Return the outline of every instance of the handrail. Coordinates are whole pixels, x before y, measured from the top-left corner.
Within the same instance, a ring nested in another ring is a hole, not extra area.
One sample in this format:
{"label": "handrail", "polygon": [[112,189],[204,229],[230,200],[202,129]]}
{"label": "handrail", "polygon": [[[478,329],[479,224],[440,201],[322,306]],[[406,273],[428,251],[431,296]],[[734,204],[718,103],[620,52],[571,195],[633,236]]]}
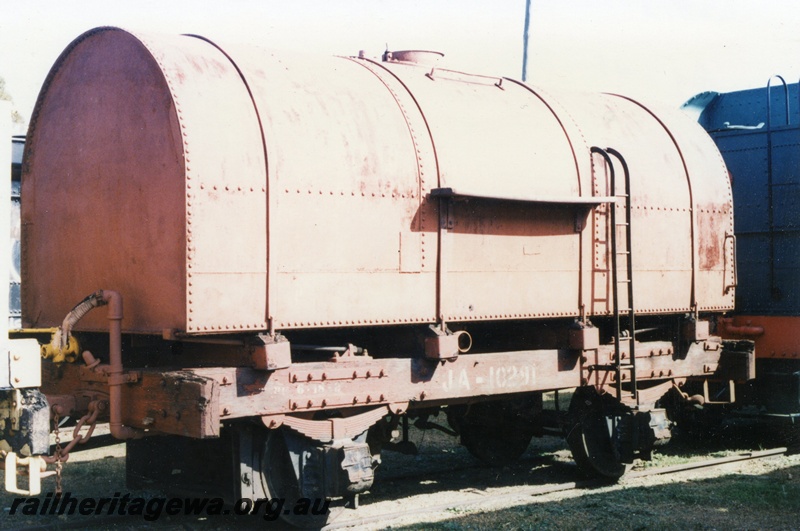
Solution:
{"label": "handrail", "polygon": [[766,89],[767,89],[767,122],[768,132],[771,128],[771,98],[772,80],[776,78],[779,79],[783,87],[785,99],[785,125],[790,125],[790,109],[788,85],[782,76],[778,75],[774,75],[769,78]]}
{"label": "handrail", "polygon": [[[617,223],[616,205],[611,207],[611,266],[613,307],[615,326],[615,335],[614,339],[615,349],[614,369],[616,374],[617,399],[622,400],[623,382],[622,372],[623,368],[621,347],[622,337],[622,328],[620,324],[619,291],[619,283],[627,283],[627,296],[629,319],[628,335],[625,339],[629,344],[629,357],[625,368],[630,370],[631,395],[638,405],[638,395],[635,364],[635,315],[633,295],[633,279],[631,221],[631,192],[629,167],[623,156],[617,151],[610,147],[605,149],[594,146],[590,148],[590,153],[602,155],[609,169],[610,193],[613,197],[625,199],[625,223]],[[623,195],[618,195],[616,188],[616,173],[611,156],[617,159],[622,167],[625,181]],[[617,226],[625,226],[626,250],[622,253],[617,250]],[[626,256],[626,268],[627,278],[621,281],[618,279],[618,255]]]}
{"label": "handrail", "polygon": [[766,133],[767,147],[767,196],[769,244],[769,254],[770,270],[769,274],[770,292],[774,301],[780,299],[780,290],[777,288],[775,276],[775,252],[774,217],[773,172],[773,153],[772,130],[772,106],[771,97],[772,81],[777,78],[781,83],[783,87],[785,99],[785,125],[790,125],[789,93],[788,87],[783,77],[779,75],[773,75],[768,80],[766,88],[767,104],[767,129]]}

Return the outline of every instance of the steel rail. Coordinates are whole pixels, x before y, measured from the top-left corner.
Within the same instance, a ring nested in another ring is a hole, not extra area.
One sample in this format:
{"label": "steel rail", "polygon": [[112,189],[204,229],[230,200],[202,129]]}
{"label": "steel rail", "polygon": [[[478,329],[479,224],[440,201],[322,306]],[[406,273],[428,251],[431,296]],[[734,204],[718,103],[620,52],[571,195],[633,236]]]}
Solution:
{"label": "steel rail", "polygon": [[[547,495],[553,493],[615,485],[604,480],[585,480],[549,485],[543,485],[520,488],[515,492],[493,495],[479,495],[463,501],[447,503],[366,517],[335,521],[322,528],[322,531],[330,531],[352,527],[378,523],[385,524],[402,517],[478,506],[499,501],[512,500],[523,501],[527,498]],[[636,478],[675,473],[694,469],[714,467],[732,463],[778,456],[787,453],[787,448],[782,447],[768,450],[748,452],[736,455],[693,462],[678,465],[641,470],[627,473],[622,478]],[[72,521],[47,522],[36,526],[23,525],[18,527],[11,526],[11,530],[23,531],[61,529],[82,529],[89,525],[99,527],[114,525],[120,522],[131,522],[134,518],[141,525],[141,517],[124,515],[109,515],[105,516],[93,516],[90,521],[86,518],[77,518]],[[390,480],[401,480],[431,476],[429,471],[422,475],[401,475]],[[247,515],[231,516],[231,522],[249,522],[252,517]],[[179,519],[185,515],[177,515],[175,527],[184,527]],[[434,474],[444,472],[436,470]],[[474,467],[464,467],[465,470]]]}

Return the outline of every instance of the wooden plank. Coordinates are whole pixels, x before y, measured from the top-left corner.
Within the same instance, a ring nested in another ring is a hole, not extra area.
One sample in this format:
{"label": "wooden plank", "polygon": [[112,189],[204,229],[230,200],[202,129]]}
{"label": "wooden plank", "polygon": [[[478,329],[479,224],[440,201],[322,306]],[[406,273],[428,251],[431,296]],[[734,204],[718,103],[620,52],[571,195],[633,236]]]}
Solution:
{"label": "wooden plank", "polygon": [[218,386],[215,380],[182,370],[162,373],[154,372],[143,372],[140,382],[123,386],[122,398],[123,402],[123,423],[132,427],[155,430],[162,433],[181,435],[199,438],[219,436],[220,422],[220,414]]}

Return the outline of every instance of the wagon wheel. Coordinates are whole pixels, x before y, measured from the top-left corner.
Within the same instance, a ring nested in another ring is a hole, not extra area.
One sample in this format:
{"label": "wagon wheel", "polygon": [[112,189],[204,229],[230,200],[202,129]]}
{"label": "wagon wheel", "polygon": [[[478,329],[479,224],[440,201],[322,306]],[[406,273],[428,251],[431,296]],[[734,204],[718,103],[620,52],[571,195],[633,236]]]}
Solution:
{"label": "wagon wheel", "polygon": [[458,430],[461,436],[461,444],[475,457],[492,466],[506,466],[518,460],[527,449],[533,436],[534,428],[530,416],[536,412],[536,404],[540,404],[540,396],[524,399],[476,403],[470,406],[469,410],[458,422]]}
{"label": "wagon wheel", "polygon": [[593,393],[583,392],[579,389],[573,397],[570,407],[570,415],[573,420],[568,430],[566,439],[579,470],[586,476],[615,480],[619,479],[630,466],[620,461],[619,452],[615,450],[612,440],[612,435],[614,427],[613,419],[606,414],[602,407],[600,397]]}
{"label": "wagon wheel", "polygon": [[[303,505],[298,505],[298,501],[307,497],[302,494],[299,481],[293,465],[293,457],[289,451],[284,437],[283,430],[269,430],[266,435],[261,456],[261,472],[262,485],[267,498],[285,500],[280,517],[284,521],[294,527],[305,528],[319,528],[333,521],[343,510],[341,504],[335,507],[332,501],[327,514],[315,514],[309,510],[302,514],[295,514],[294,509]],[[315,503],[320,504],[316,499],[310,499],[312,509]],[[323,495],[315,497],[321,500]]]}
{"label": "wagon wheel", "polygon": [[588,476],[595,476],[615,480],[620,478],[627,471],[628,465],[620,462],[613,449],[609,433],[608,420],[604,415],[587,415],[578,423],[572,426],[567,435],[567,441],[576,463],[581,472]]}

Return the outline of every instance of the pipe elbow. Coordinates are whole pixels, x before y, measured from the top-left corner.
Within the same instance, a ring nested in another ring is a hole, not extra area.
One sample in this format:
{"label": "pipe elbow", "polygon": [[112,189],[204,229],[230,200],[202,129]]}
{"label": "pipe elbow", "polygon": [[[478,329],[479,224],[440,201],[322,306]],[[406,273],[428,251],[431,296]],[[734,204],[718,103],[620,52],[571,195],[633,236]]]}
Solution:
{"label": "pipe elbow", "polygon": [[102,300],[108,305],[108,320],[123,320],[123,310],[122,297],[120,293],[112,290],[101,290],[100,292]]}

